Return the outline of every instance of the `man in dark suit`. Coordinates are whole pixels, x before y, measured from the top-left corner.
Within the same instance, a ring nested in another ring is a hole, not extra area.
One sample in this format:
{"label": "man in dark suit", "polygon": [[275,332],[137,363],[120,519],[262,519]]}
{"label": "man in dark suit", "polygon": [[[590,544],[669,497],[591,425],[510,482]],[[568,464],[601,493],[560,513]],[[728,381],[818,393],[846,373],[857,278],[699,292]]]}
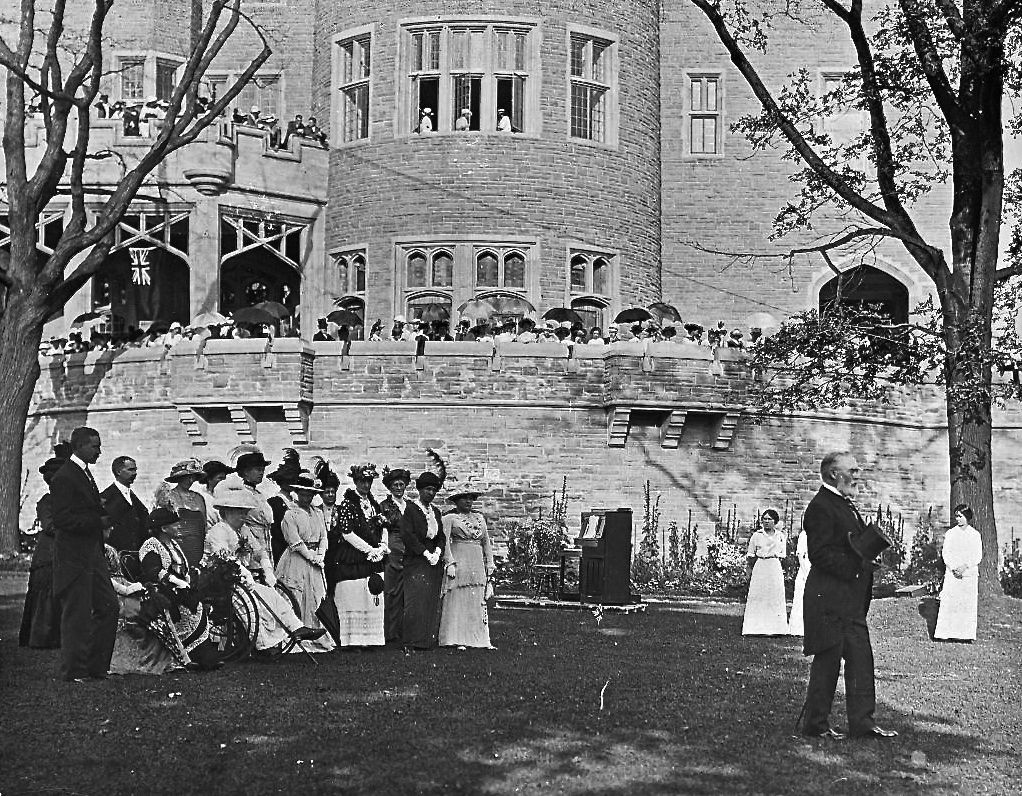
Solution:
{"label": "man in dark suit", "polygon": [[866,618],[872,591],[873,567],[871,560],[863,560],[853,547],[849,538],[864,532],[865,524],[850,500],[856,493],[859,470],[854,455],[848,452],[828,453],[821,462],[822,486],[805,511],[803,522],[811,568],[806,584],[804,602],[804,654],[813,656],[804,710],[803,735],[841,740],[845,735],[829,725],[829,717],[842,659],[845,663],[845,684],[849,733],[854,736],[885,738],[896,736],[896,732],[882,729],[875,724],[873,717],[875,706],[874,661]]}
{"label": "man in dark suit", "polygon": [[113,527],[109,536],[108,543],[117,550],[137,552],[142,544],[148,536],[148,511],[131,488],[137,476],[137,464],[131,457],[120,456],[113,459],[112,468],[115,481],[101,493],[101,498]]}
{"label": "man in dark suit", "polygon": [[111,526],[90,468],[98,459],[101,452],[101,440],[97,431],[81,426],[73,430],[70,441],[73,454],[54,476],[51,487],[55,540],[54,563],[54,594],[61,602],[61,676],[67,681],[82,682],[86,678],[105,678],[111,661],[118,620],[119,604],[113,588],[104,552],[104,537]]}

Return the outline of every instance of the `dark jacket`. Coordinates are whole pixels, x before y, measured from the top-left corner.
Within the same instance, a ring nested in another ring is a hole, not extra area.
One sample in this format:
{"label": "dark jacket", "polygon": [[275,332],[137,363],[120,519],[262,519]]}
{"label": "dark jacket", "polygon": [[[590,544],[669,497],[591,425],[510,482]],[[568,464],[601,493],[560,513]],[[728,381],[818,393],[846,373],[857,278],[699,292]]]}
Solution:
{"label": "dark jacket", "polygon": [[849,540],[849,533],[860,533],[865,526],[850,501],[823,486],[806,509],[803,520],[811,569],[806,582],[804,602],[804,654],[812,655],[830,648],[841,641],[845,627],[852,622],[864,623],[872,592],[872,562],[864,562],[854,550]]}
{"label": "dark jacket", "polygon": [[[392,496],[389,496],[379,503],[381,511],[387,518],[388,530],[388,545],[390,549],[390,553],[387,558],[387,565],[397,569],[402,569],[405,547],[401,532],[402,527],[405,523],[405,513],[401,511]],[[411,501],[405,500],[405,511],[411,505]]]}
{"label": "dark jacket", "polygon": [[[363,512],[358,492],[349,488],[337,503],[333,528],[331,529],[326,566],[326,576],[329,583],[344,580],[358,580],[383,571],[385,561],[369,562],[366,553],[354,547],[342,537],[346,534],[354,534],[373,547],[379,547],[386,529],[382,520],[370,521]],[[377,515],[381,515],[380,506],[373,496],[369,494],[368,499]]]}
{"label": "dark jacket", "polygon": [[58,596],[80,576],[91,569],[97,560],[103,558],[104,531],[109,521],[104,509],[99,492],[79,465],[69,459],[54,476],[50,485],[55,533],[54,562],[54,594]]}
{"label": "dark jacket", "polygon": [[427,532],[428,528],[426,516],[415,503],[409,502],[405,515],[405,522],[401,529],[400,534],[404,544],[406,562],[416,557],[422,557],[425,552],[429,551],[440,550],[442,556],[445,547],[446,539],[443,529],[442,513],[432,504],[428,508],[433,511],[438,525],[438,534],[432,539],[427,539]]}
{"label": "dark jacket", "polygon": [[116,484],[112,484],[100,493],[105,509],[113,526],[107,542],[117,550],[137,552],[148,536],[148,523],[149,511],[132,491],[132,501],[130,505]]}

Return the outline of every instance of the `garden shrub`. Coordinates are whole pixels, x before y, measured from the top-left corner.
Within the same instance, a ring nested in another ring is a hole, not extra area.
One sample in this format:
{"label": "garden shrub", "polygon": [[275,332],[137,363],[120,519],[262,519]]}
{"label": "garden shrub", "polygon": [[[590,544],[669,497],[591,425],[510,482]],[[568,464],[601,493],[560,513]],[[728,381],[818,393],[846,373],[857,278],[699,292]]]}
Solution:
{"label": "garden shrub", "polygon": [[1016,543],[1010,551],[1006,545],[1004,552],[1002,567],[1000,571],[1000,582],[1005,595],[1022,599],[1022,552]]}
{"label": "garden shrub", "polygon": [[908,564],[904,572],[904,583],[911,585],[925,585],[929,594],[934,594],[939,591],[945,568],[941,555],[940,545],[936,541],[937,524],[933,517],[932,506],[926,514],[919,517],[919,525],[913,537]]}

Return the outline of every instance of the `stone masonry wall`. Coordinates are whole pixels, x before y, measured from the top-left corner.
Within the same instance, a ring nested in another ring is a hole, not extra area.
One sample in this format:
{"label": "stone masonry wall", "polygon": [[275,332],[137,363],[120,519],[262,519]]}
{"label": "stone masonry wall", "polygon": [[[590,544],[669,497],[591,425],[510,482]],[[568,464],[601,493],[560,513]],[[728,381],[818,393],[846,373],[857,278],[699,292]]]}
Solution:
{"label": "stone masonry wall", "polygon": [[[148,500],[172,463],[187,456],[223,457],[242,440],[255,439],[273,460],[283,447],[296,446],[303,456],[324,455],[342,472],[363,459],[419,471],[430,465],[427,447],[442,453],[453,481],[477,480],[484,491],[483,506],[492,523],[549,510],[552,495],[567,477],[570,521],[577,526],[579,511],[592,506],[631,506],[641,522],[643,484],[662,496],[663,522],[697,523],[702,535],[711,532],[720,502],[747,520],[759,507],[788,505],[798,515],[817,487],[819,458],[830,449],[848,448],[859,452],[865,476],[864,508],[881,503],[905,514],[910,536],[916,515],[932,505],[942,519],[947,517],[946,432],[931,396],[906,396],[902,406],[770,417],[757,424],[741,414],[746,374],[736,358],[714,362],[707,349],[620,344],[606,349],[581,349],[578,359],[542,345],[492,348],[484,344],[432,344],[417,358],[413,344],[353,344],[346,356],[339,343],[304,344],[294,340],[240,340],[178,345],[171,352],[148,348],[46,359],[27,426],[24,522],[29,523],[43,483],[35,471],[58,439],[66,439],[73,427],[88,423],[103,434],[102,473],[117,454],[139,458],[138,493]],[[995,477],[1000,536],[1005,543],[1014,533],[1020,500],[1010,487],[1022,473],[1022,423],[1015,412],[997,417]],[[632,409],[625,437],[619,435],[621,408]],[[732,438],[728,439],[727,412],[740,415]]]}

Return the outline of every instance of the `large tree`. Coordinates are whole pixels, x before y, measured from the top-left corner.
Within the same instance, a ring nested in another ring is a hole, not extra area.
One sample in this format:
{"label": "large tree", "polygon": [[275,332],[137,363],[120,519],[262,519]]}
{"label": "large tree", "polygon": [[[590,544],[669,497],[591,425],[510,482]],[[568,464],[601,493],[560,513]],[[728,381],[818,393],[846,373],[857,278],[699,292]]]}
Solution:
{"label": "large tree", "polygon": [[[690,0],[706,18],[763,109],[735,124],[759,150],[780,146],[792,163],[797,195],[774,217],[775,240],[795,233],[800,241],[777,251],[784,257],[821,257],[842,279],[840,263],[866,262],[865,254],[883,245],[899,245],[932,282],[937,304],[921,308],[910,323],[900,325],[856,311],[805,314],[788,323],[760,353],[757,362],[773,370],[760,395],[786,405],[840,403],[854,397],[889,399],[898,384],[923,385],[936,380],[946,399],[951,506],[964,502],[974,507],[986,554],[981,571],[982,589],[988,598],[998,592],[991,453],[992,413],[996,385],[991,372],[1000,355],[993,336],[997,288],[1022,273],[1022,265],[998,262],[1006,195],[1003,110],[1006,96],[1019,92],[1021,0],[898,0],[889,4],[856,0],[770,0],[751,4],[741,0]],[[838,32],[854,65],[839,83],[821,97],[808,70],[794,71],[780,85],[768,85],[759,61],[779,29]],[[820,120],[853,109],[865,119],[861,132],[842,138],[832,134]],[[947,190],[947,238],[928,227]],[[761,252],[731,253],[756,259]],[[835,254],[860,253],[858,259]]]}
{"label": "large tree", "polygon": [[[153,170],[172,153],[191,143],[222,114],[271,53],[265,38],[242,11],[242,0],[213,0],[205,13],[202,0],[192,0],[191,49],[179,71],[163,124],[138,162],[127,163],[116,182],[93,186],[86,180],[90,161],[117,156],[116,152],[99,151],[91,144],[91,109],[110,70],[104,56],[105,28],[115,0],[92,0],[86,29],[66,29],[66,0],[22,0],[13,18],[0,18],[0,71],[5,77],[5,111],[3,141],[6,171],[2,183],[10,231],[9,249],[0,254],[0,452],[0,553],[17,549],[23,443],[29,405],[39,373],[38,352],[44,325],[97,272],[113,245],[113,232]],[[201,78],[242,24],[257,31],[261,48],[235,82],[207,108],[198,102]],[[70,206],[62,234],[48,256],[37,247],[37,223],[42,212],[56,199]],[[33,169],[26,151],[27,99],[36,96],[46,133],[40,159]]]}

